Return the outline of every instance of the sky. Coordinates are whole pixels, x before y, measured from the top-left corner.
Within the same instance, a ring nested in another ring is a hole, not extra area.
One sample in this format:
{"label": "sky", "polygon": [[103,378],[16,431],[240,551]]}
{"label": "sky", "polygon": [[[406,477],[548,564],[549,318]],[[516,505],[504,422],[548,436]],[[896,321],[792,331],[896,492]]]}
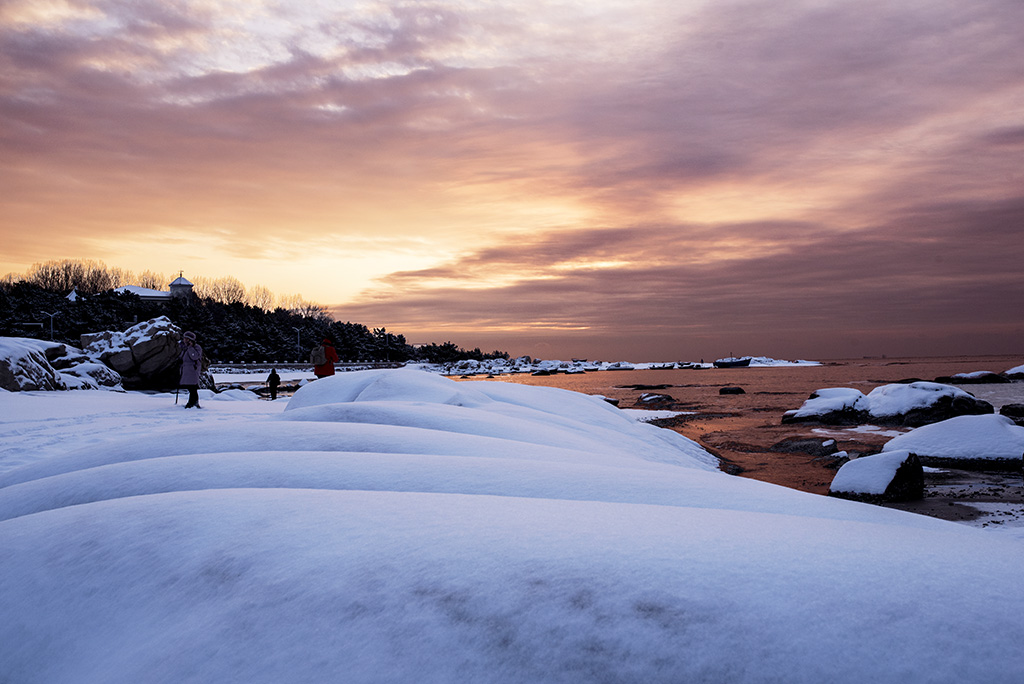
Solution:
{"label": "sky", "polygon": [[813,1],[561,0],[354,2],[226,0],[4,0],[0,6],[0,272],[24,273],[32,264],[55,259],[100,259],[113,268],[237,279],[325,304],[336,317],[404,333],[410,342],[442,341],[546,358],[681,360],[748,354],[780,358],[1021,353],[1024,307],[1024,4],[1018,0]]}

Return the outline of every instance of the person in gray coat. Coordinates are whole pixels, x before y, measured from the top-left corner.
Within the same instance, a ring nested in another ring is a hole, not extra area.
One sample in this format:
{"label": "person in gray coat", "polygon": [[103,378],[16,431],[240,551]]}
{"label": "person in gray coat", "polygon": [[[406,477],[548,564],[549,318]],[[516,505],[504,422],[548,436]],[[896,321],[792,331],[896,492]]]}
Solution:
{"label": "person in gray coat", "polygon": [[184,333],[183,338],[179,341],[180,353],[180,386],[189,391],[189,399],[184,408],[202,408],[199,404],[198,388],[202,371],[202,348],[196,341],[196,334],[190,331]]}

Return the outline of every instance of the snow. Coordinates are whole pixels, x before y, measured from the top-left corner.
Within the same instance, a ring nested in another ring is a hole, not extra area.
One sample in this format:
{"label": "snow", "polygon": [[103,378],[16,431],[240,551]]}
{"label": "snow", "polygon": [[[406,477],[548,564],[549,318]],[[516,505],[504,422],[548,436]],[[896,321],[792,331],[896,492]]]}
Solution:
{"label": "snow", "polygon": [[881,417],[902,415],[914,409],[930,407],[942,397],[959,397],[972,398],[970,394],[956,387],[938,383],[921,381],[905,384],[889,384],[874,388],[867,396],[868,411],[874,417]]}
{"label": "snow", "polygon": [[644,424],[598,399],[551,388],[447,379],[409,370],[346,373],[307,384],[287,403],[203,398],[203,411],[176,408],[172,395],[124,392],[0,393],[0,680],[23,683],[160,682],[304,682],[344,681],[505,682],[641,681],[798,682],[1014,681],[1024,666],[1019,569],[1024,559],[1023,539],[893,510],[808,494],[718,472],[706,452],[676,433]]}
{"label": "snow", "polygon": [[833,412],[847,410],[857,411],[866,410],[867,406],[867,399],[859,390],[848,388],[823,388],[815,391],[813,397],[805,401],[799,409],[786,412],[787,416],[791,415],[798,418],[822,415]]}
{"label": "snow", "polygon": [[897,383],[878,386],[866,395],[853,388],[828,388],[815,390],[814,397],[804,402],[799,409],[787,411],[785,415],[800,418],[822,415],[836,411],[846,410],[867,413],[868,417],[878,419],[902,415],[916,409],[927,408],[945,397],[962,397],[970,399],[972,395],[954,386],[931,382],[920,381],[906,384]]}
{"label": "snow", "polygon": [[962,459],[1021,459],[1024,452],[1024,427],[1018,426],[1010,419],[1000,414],[960,416],[917,428],[886,443],[882,451],[909,450],[921,456]]}
{"label": "snow", "polygon": [[884,494],[899,468],[910,455],[910,451],[889,451],[881,454],[866,456],[848,461],[837,472],[830,486],[830,491],[837,492],[877,495]]}
{"label": "snow", "polygon": [[1007,376],[1016,375],[1024,375],[1024,365],[1021,365],[1010,369],[1002,373]]}

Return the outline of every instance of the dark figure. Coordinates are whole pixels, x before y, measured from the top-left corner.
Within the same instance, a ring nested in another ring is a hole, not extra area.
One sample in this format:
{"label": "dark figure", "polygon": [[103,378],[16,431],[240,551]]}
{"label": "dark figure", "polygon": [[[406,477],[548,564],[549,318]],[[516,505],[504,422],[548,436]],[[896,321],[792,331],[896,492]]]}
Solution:
{"label": "dark figure", "polygon": [[181,367],[179,385],[189,391],[189,399],[184,408],[202,408],[199,404],[198,388],[202,371],[202,348],[196,341],[196,335],[192,332],[185,332],[179,343]]}
{"label": "dark figure", "polygon": [[[314,373],[317,378],[332,376],[335,374],[335,365],[340,359],[330,339],[325,338],[319,347],[315,349],[311,355],[311,359],[314,364]],[[322,357],[319,354],[321,347],[323,351]],[[315,354],[318,358],[313,358]]]}
{"label": "dark figure", "polygon": [[276,400],[276,398],[281,379],[275,368],[273,369],[267,379],[266,383],[269,387],[271,401]]}

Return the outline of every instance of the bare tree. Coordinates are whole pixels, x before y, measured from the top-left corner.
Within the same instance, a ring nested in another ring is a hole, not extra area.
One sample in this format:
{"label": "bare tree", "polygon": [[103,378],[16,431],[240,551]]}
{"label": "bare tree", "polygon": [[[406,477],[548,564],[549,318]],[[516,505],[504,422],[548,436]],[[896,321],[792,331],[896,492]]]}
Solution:
{"label": "bare tree", "polygon": [[115,286],[111,272],[103,262],[94,260],[75,260],[65,259],[33,264],[26,276],[26,280],[40,287],[53,291],[69,291],[75,288],[83,293],[92,294],[108,290]]}
{"label": "bare tree", "polygon": [[274,300],[274,295],[267,287],[260,285],[256,285],[247,289],[246,298],[246,303],[253,307],[257,307],[265,311],[272,311]]}
{"label": "bare tree", "polygon": [[162,273],[155,273],[149,270],[146,270],[133,277],[133,284],[150,289],[161,290],[167,285],[168,281]]}
{"label": "bare tree", "polygon": [[239,280],[231,276],[213,279],[202,277],[195,278],[194,285],[194,291],[198,296],[208,298],[221,303],[227,304],[246,301],[246,288]]}
{"label": "bare tree", "polygon": [[327,321],[333,320],[326,306],[306,300],[299,294],[295,295],[288,295],[280,297],[278,301],[278,306],[294,314],[302,316],[304,318],[310,318]]}

